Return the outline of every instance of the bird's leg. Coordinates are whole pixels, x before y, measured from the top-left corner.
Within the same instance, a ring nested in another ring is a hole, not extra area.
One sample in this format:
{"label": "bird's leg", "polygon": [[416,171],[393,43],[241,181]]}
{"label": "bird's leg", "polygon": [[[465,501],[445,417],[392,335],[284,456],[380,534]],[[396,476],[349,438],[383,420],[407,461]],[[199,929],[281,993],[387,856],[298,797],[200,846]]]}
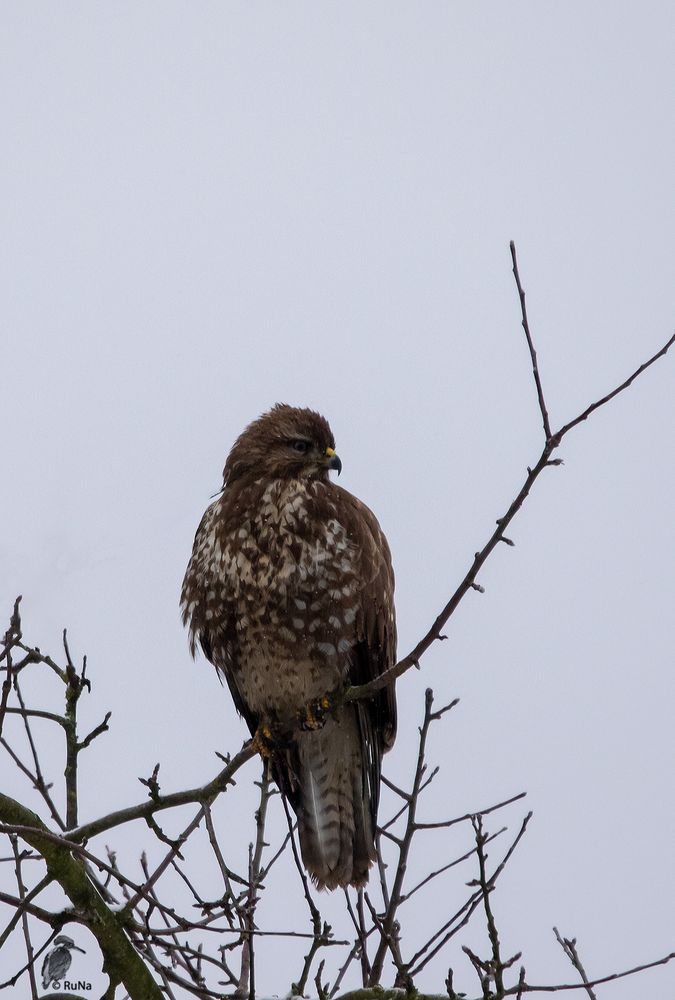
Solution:
{"label": "bird's leg", "polygon": [[329,713],[333,706],[332,699],[324,695],[319,699],[309,702],[300,711],[299,716],[300,728],[306,731],[313,731],[321,729],[325,724],[327,714]]}
{"label": "bird's leg", "polygon": [[252,742],[253,749],[265,760],[270,759],[273,755],[275,747],[275,742],[270,725],[267,722],[259,724],[253,737]]}
{"label": "bird's leg", "polygon": [[260,722],[253,737],[252,742],[253,749],[265,760],[271,759],[276,752],[289,748],[291,743],[287,735],[283,735],[286,731],[279,725],[275,725],[269,721]]}
{"label": "bird's leg", "polygon": [[327,717],[338,705],[340,700],[332,694],[322,696],[303,705],[292,718],[260,721],[253,737],[252,743],[254,750],[265,759],[269,759],[277,752],[288,748],[293,744],[292,733],[298,729],[305,731],[317,731],[324,727]]}

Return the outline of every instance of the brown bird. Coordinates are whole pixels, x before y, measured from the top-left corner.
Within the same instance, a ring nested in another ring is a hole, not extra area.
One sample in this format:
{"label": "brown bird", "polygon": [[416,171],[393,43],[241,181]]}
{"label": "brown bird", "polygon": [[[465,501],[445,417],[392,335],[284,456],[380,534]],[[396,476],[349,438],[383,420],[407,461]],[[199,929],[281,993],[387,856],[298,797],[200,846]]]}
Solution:
{"label": "brown bird", "polygon": [[396,729],[396,706],[393,684],[366,701],[345,704],[321,718],[324,697],[349,685],[358,685],[375,678],[396,662],[396,630],[393,598],[394,580],[389,547],[375,516],[361,501],[329,480],[329,470],[342,471],[328,421],[312,410],[278,404],[247,427],[234,444],[225,464],[222,493],[207,509],[198,528],[182,588],[181,606],[193,654],[197,643],[227,681],[236,706],[263,751],[267,745],[274,778],[297,815],[303,864],[319,888],[365,884],[374,855],[382,754],[393,745]]}

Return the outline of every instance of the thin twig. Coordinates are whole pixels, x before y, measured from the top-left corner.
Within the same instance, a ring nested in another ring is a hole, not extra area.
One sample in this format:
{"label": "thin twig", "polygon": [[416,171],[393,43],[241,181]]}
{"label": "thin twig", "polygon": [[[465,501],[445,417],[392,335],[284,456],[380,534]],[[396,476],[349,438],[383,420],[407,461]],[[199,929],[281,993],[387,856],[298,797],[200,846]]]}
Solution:
{"label": "thin twig", "polygon": [[0,744],[6,751],[12,759],[17,768],[29,779],[33,787],[42,797],[53,819],[62,830],[65,830],[65,824],[60,815],[49,793],[49,787],[40,776],[33,774],[28,767],[24,764],[4,737],[0,737]]}
{"label": "thin twig", "polygon": [[224,890],[225,890],[223,899],[226,899],[233,903],[236,899],[236,895],[233,889],[231,880],[234,876],[238,881],[240,876],[235,876],[225,862],[220,846],[217,839],[210,806],[206,805],[204,808],[204,814],[205,822],[210,844],[215,857],[223,879]]}
{"label": "thin twig", "polygon": [[503,972],[504,966],[501,956],[499,937],[490,900],[490,894],[494,886],[494,882],[488,882],[486,874],[486,855],[484,849],[486,841],[486,837],[483,831],[481,816],[476,816],[473,821],[476,844],[476,852],[479,864],[479,881],[486,918],[488,934],[492,950],[491,970],[494,977],[495,987],[498,994],[503,994],[504,989]]}
{"label": "thin twig", "polygon": [[130,913],[137,905],[140,900],[157,881],[171,863],[189,837],[199,827],[204,815],[204,808],[202,807],[179,836],[173,846],[153,872],[125,906],[124,910]]}
{"label": "thin twig", "polygon": [[337,993],[344,977],[349,967],[359,951],[361,947],[361,943],[357,940],[353,945],[345,961],[339,970],[334,984],[330,992],[330,997],[333,998]]}
{"label": "thin twig", "polygon": [[0,696],[0,734],[1,736],[8,701],[14,677],[11,650],[21,639],[21,621],[19,607],[22,597],[18,596],[15,601],[8,628],[4,635],[2,655],[0,661],[5,658],[7,662],[5,669],[6,675],[2,685],[2,690]]}
{"label": "thin twig", "polygon": [[346,908],[355,930],[356,936],[355,947],[359,956],[360,961],[362,985],[365,987],[368,983],[370,972],[370,964],[367,949],[367,942],[368,934],[365,930],[363,919],[362,905],[359,907],[361,890],[358,890],[357,897],[357,906],[359,909],[358,917],[353,907],[347,887],[344,891]]}
{"label": "thin twig", "polygon": [[69,831],[68,838],[76,842],[80,842],[134,820],[145,819],[157,812],[187,804],[202,803],[211,804],[220,793],[224,792],[231,783],[235,773],[257,754],[249,739],[240,750],[212,780],[200,787],[188,789],[182,792],[159,795],[156,799],[147,801],[138,805],[115,811]]}
{"label": "thin twig", "polygon": [[419,797],[426,769],[425,756],[427,735],[432,722],[441,718],[444,713],[456,704],[456,700],[437,712],[432,712],[433,700],[433,693],[430,688],[425,691],[425,707],[424,718],[420,731],[416,768],[412,788],[407,805],[407,813],[406,828],[399,845],[399,855],[389,900],[382,922],[381,940],[372,963],[368,984],[372,986],[380,983],[386,954],[389,949],[396,964],[402,963],[401,957],[392,950],[392,942],[396,940],[394,929],[397,911],[401,903],[404,882],[412,840],[417,828],[416,813]]}
{"label": "thin twig", "polygon": [[21,919],[28,963],[28,969],[32,1000],[37,1000],[38,992],[34,969],[34,952],[30,935],[30,931],[25,902],[26,896],[26,888],[23,879],[21,868],[21,855],[18,846],[18,838],[13,834],[10,838],[15,860],[15,872],[18,892],[21,903]]}
{"label": "thin twig", "polygon": [[364,894],[364,898],[369,910],[371,918],[391,956],[397,972],[395,987],[405,989],[408,994],[414,990],[414,983],[402,958],[400,950],[398,931],[398,923],[394,921],[389,932],[385,926],[385,922],[377,913],[366,891]]}
{"label": "thin twig", "polygon": [[597,1000],[577,951],[576,944],[576,938],[570,939],[562,938],[555,926],[553,930],[556,938],[561,947],[573,966],[578,971],[590,1000]]}
{"label": "thin twig", "polygon": [[446,828],[462,822],[471,821],[477,816],[486,816],[511,804],[522,799],[526,796],[527,792],[521,792],[492,806],[445,821],[431,822],[417,822],[415,827],[419,830]]}
{"label": "thin twig", "polygon": [[653,961],[642,964],[620,972],[611,974],[591,980],[585,984],[581,983],[550,985],[532,985],[524,983],[505,991],[504,996],[514,995],[519,988],[522,993],[534,993],[538,992],[547,993],[571,991],[582,989],[586,987],[595,987],[640,973],[669,963],[675,959],[675,951]]}
{"label": "thin twig", "polygon": [[51,813],[62,829],[65,829],[65,825],[49,794],[49,789],[51,786],[47,784],[42,773],[37,748],[32,733],[28,717],[25,713],[25,705],[18,679],[15,677],[15,690],[22,712],[24,725],[33,760],[35,773],[35,786],[37,791],[41,794]]}
{"label": "thin twig", "polygon": [[254,936],[251,932],[255,930],[255,912],[258,900],[261,880],[262,856],[266,844],[264,838],[267,810],[270,794],[270,778],[268,762],[264,760],[262,769],[259,804],[255,814],[256,826],[256,843],[249,846],[249,880],[247,896],[243,909],[246,928],[249,932],[242,945],[242,974],[240,982],[240,989],[245,989],[244,969],[247,974],[249,1000],[255,1000],[255,953]]}
{"label": "thin twig", "polygon": [[665,355],[675,342],[675,334],[666,342],[657,352],[641,365],[623,382],[600,399],[588,406],[583,412],[563,426],[553,437],[560,439],[570,430],[588,418],[593,412],[607,403],[630,386],[641,374],[659,359]]}
{"label": "thin twig", "polygon": [[546,442],[551,438],[551,432],[548,414],[538,367],[537,356],[530,331],[526,308],[525,293],[521,283],[518,267],[515,244],[512,240],[510,246],[514,277],[516,282],[521,308],[522,324],[525,334],[530,354],[540,410]]}

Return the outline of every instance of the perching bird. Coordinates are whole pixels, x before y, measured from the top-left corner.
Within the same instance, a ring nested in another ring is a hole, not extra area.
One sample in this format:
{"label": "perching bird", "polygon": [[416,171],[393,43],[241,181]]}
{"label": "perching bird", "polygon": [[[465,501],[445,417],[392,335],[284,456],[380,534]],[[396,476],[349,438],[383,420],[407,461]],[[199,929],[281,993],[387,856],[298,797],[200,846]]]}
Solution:
{"label": "perching bird", "polygon": [[[397,708],[392,684],[367,701],[345,704],[321,720],[311,708],[332,692],[376,678],[396,662],[396,630],[393,598],[394,580],[389,547],[375,516],[361,501],[329,480],[329,470],[342,471],[328,422],[314,411],[278,404],[243,430],[226,460],[222,493],[207,509],[198,528],[182,588],[183,623],[189,624],[192,654],[198,641],[207,657],[226,678],[236,706],[261,746],[268,738],[273,776],[297,815],[301,852],[305,866],[319,888],[365,884],[374,855],[382,754],[394,744]],[[275,744],[275,732],[291,733]]]}
{"label": "perching bird", "polygon": [[73,939],[65,935],[59,935],[54,940],[55,947],[46,954],[41,971],[43,988],[47,989],[52,982],[62,980],[70,967],[72,961],[71,950],[77,950],[85,954],[85,950],[75,945]]}

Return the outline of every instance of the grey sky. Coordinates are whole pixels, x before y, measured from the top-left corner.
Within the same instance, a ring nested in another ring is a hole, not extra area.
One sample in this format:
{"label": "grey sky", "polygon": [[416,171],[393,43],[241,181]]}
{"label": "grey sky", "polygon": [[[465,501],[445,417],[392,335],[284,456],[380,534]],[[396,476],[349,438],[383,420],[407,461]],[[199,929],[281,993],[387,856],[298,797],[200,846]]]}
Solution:
{"label": "grey sky", "polygon": [[[669,2],[525,3],[9,3],[0,8],[3,150],[0,160],[3,462],[0,606],[5,617],[21,592],[27,638],[54,652],[66,624],[76,650],[88,652],[95,686],[88,719],[113,709],[113,728],[83,766],[83,781],[95,782],[84,819],[143,797],[136,779],[160,760],[166,790],[207,779],[215,770],[214,750],[236,750],[246,732],[207,663],[191,663],[178,616],[178,592],[194,531],[234,438],[245,424],[277,400],[313,406],[329,417],[344,467],[341,483],[374,508],[390,540],[395,563],[401,653],[424,633],[517,490],[540,445],[541,432],[507,245],[515,238],[553,424],[562,423],[629,373],[671,335],[674,311],[673,7]],[[673,400],[674,356],[566,440],[563,465],[541,480],[510,533],[517,547],[496,552],[480,579],[487,593],[468,595],[441,646],[400,682],[401,737],[386,766],[399,781],[409,774],[425,685],[463,701],[431,743],[442,770],[428,818],[467,811],[524,789],[536,817],[495,899],[505,950],[522,950],[532,982],[571,979],[550,928],[578,937],[589,974],[602,974],[670,951],[675,918],[673,844]],[[260,925],[307,921],[289,868],[267,890]],[[282,992],[299,973],[300,946],[271,946],[272,969],[258,974],[261,990]],[[461,877],[411,908],[411,942],[431,910],[441,919],[461,898]],[[242,786],[217,812],[245,856],[250,799]],[[614,986],[614,999],[667,995],[675,972]],[[439,987],[451,963],[463,989],[474,988],[472,971],[456,946],[420,985]],[[460,844],[426,841],[416,874]],[[119,842],[132,858],[149,838],[130,830]]]}

